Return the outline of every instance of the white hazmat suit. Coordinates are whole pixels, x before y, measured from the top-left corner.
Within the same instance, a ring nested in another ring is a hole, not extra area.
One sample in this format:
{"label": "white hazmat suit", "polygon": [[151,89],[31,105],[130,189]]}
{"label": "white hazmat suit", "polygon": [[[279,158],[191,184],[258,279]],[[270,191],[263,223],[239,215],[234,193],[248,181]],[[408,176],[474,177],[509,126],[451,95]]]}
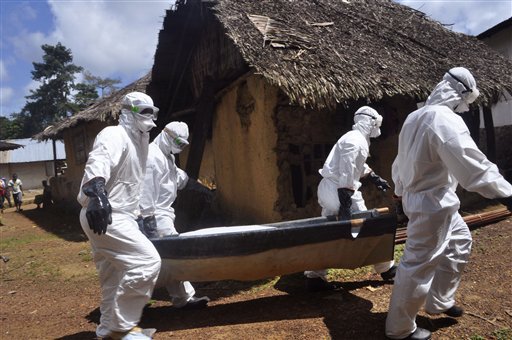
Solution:
{"label": "white hazmat suit", "polygon": [[476,192],[487,198],[507,197],[512,195],[512,187],[500,174],[496,165],[490,162],[473,141],[465,123],[454,111],[461,112],[478,96],[475,79],[467,69],[459,67],[450,70],[429,96],[425,106],[409,114],[399,135],[398,153],[392,167],[392,175],[395,186],[395,194],[402,197],[403,209],[409,220],[407,228],[407,239],[404,252],[398,267],[386,322],[386,336],[401,340],[418,330],[415,321],[417,313],[424,303],[427,313],[440,314],[455,306],[455,295],[464,268],[469,258],[472,241],[470,230],[458,212],[460,203],[455,191],[458,183],[468,191]]}
{"label": "white hazmat suit", "polygon": [[[369,155],[370,138],[377,138],[380,134],[380,128],[382,121],[382,117],[372,108],[367,106],[363,106],[354,113],[354,123],[352,130],[346,133],[339,139],[330,152],[322,168],[318,171],[323,177],[318,187],[317,194],[319,203],[322,208],[322,216],[327,216],[338,215],[340,207],[340,201],[338,195],[338,189],[343,187],[354,191],[351,198],[351,213],[367,210],[364,200],[360,191],[358,190],[361,186],[360,179],[370,174],[373,170],[365,163]],[[394,261],[376,264],[374,268],[377,273],[382,273],[387,271],[394,265]],[[306,277],[311,278],[319,277],[326,280],[326,271],[305,271]]]}
{"label": "white hazmat suit", "polygon": [[[83,229],[90,241],[96,266],[98,270],[102,296],[100,308],[101,316],[96,332],[98,337],[107,337],[117,333],[127,333],[123,339],[142,339],[149,338],[140,333],[133,334],[128,332],[136,326],[140,320],[143,308],[149,300],[159,273],[161,261],[157,250],[139,229],[135,220],[138,215],[141,185],[145,171],[149,139],[149,130],[154,126],[153,117],[138,113],[144,108],[150,108],[154,113],[158,110],[149,96],[139,92],[133,92],[125,96],[118,126],[109,126],[102,130],[97,136],[85,167],[85,172],[77,199],[82,206],[80,221]],[[92,198],[84,193],[84,186],[98,178],[104,179],[105,189],[111,208],[111,224],[106,227],[106,233],[97,234],[86,217],[89,203]]]}
{"label": "white hazmat suit", "polygon": [[[174,155],[179,153],[188,143],[189,132],[187,124],[182,122],[170,122],[149,146],[148,160],[140,205],[143,218],[154,216],[156,220],[156,228],[154,232],[157,237],[161,237],[179,234],[174,226],[175,214],[172,205],[176,199],[178,190],[184,189],[189,180],[188,174],[176,165]],[[172,281],[172,273],[168,273],[169,277],[158,279],[164,281],[174,307],[181,308],[194,300],[195,290],[189,281]]]}

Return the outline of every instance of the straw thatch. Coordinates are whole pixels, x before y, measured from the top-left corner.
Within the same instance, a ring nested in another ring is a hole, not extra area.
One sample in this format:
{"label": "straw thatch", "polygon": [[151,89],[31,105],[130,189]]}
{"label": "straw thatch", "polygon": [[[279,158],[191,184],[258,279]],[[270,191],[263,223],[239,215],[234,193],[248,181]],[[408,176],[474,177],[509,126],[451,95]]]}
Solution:
{"label": "straw thatch", "polygon": [[134,91],[146,92],[146,88],[151,80],[151,73],[149,72],[148,74],[108,96],[101,99],[90,106],[74,115],[47,127],[43,132],[36,134],[33,138],[38,140],[61,139],[63,130],[73,127],[81,123],[97,120],[97,121],[114,122],[117,120],[121,106],[121,99],[127,94]]}
{"label": "straw thatch", "polygon": [[[480,103],[495,102],[505,89],[512,93],[512,63],[473,37],[454,32],[418,11],[388,0],[222,0],[205,2],[178,0],[175,11],[168,11],[159,39],[153,70],[153,81],[150,85],[161,108],[168,112],[178,111],[193,106],[201,91],[201,85],[197,78],[212,78],[224,86],[249,70],[260,75],[281,89],[295,105],[320,109],[326,107],[331,108],[361,99],[372,102],[397,95],[411,96],[418,100],[424,100],[445,72],[451,67],[463,66],[474,72],[481,94]],[[239,59],[233,56],[234,49],[245,65],[240,65]],[[209,54],[204,52],[210,44]]]}

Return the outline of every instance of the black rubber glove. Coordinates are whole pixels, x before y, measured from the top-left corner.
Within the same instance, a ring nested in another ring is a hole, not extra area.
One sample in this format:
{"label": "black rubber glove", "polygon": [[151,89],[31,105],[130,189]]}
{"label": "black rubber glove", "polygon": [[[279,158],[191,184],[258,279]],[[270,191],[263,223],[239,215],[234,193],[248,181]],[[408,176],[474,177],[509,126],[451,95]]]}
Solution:
{"label": "black rubber glove", "polygon": [[396,216],[397,214],[397,220],[398,224],[405,224],[408,222],[408,218],[405,214],[403,210],[402,199],[401,197],[394,195],[393,196],[393,200]]}
{"label": "black rubber glove", "polygon": [[346,188],[340,188],[336,191],[338,192],[338,197],[340,202],[340,206],[338,216],[339,220],[350,220],[351,218],[351,208],[350,210],[352,203],[351,196],[353,195],[354,191]]}
{"label": "black rubber glove", "polygon": [[207,187],[195,179],[191,178],[189,178],[185,187],[184,186],[184,190],[189,190],[197,192],[203,195],[209,196],[213,195],[212,191]]}
{"label": "black rubber glove", "polygon": [[369,179],[377,188],[377,189],[385,192],[386,190],[391,188],[387,181],[382,178],[375,173],[376,172],[371,171],[369,175]]}
{"label": "black rubber glove", "polygon": [[92,230],[99,235],[105,234],[107,230],[107,225],[112,224],[112,209],[107,197],[107,193],[105,190],[105,179],[100,177],[95,177],[81,187],[84,194],[89,197],[89,203],[86,212],[86,217],[89,225]]}
{"label": "black rubber glove", "polygon": [[512,211],[512,196],[508,196],[510,197],[501,198],[497,198],[498,201],[502,204],[506,206],[509,211]]}
{"label": "black rubber glove", "polygon": [[144,235],[145,235],[149,238],[158,238],[156,217],[153,215],[146,217],[143,220],[143,227],[142,231]]}

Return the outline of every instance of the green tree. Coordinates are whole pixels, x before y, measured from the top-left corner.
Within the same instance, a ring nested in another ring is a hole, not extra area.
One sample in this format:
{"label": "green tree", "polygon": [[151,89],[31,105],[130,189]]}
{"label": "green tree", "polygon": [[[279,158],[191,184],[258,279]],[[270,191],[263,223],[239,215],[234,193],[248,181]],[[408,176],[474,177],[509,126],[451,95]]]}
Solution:
{"label": "green tree", "polygon": [[0,140],[11,139],[18,139],[24,137],[23,131],[25,120],[17,116],[20,114],[13,114],[14,118],[10,119],[6,117],[0,117]]}
{"label": "green tree", "polygon": [[42,63],[33,62],[34,69],[32,72],[32,79],[41,82],[40,87],[35,90],[30,90],[31,94],[26,96],[27,102],[23,108],[18,118],[23,119],[30,118],[30,120],[24,128],[24,134],[26,133],[30,136],[43,130],[47,126],[73,113],[73,102],[70,101],[71,92],[75,85],[74,80],[75,74],[82,71],[82,67],[77,66],[72,63],[73,59],[71,50],[68,49],[59,42],[56,46],[48,45],[41,45],[44,52]]}
{"label": "green tree", "polygon": [[104,97],[104,95],[109,95],[117,89],[116,85],[121,83],[121,79],[103,78],[92,75],[89,71],[84,71],[83,73],[84,79],[86,83],[95,87],[101,89],[101,97]]}
{"label": "green tree", "polygon": [[73,111],[77,112],[78,111],[82,110],[90,105],[95,102],[99,98],[98,93],[93,85],[82,83],[80,83],[75,85],[74,89],[77,91],[74,95]]}

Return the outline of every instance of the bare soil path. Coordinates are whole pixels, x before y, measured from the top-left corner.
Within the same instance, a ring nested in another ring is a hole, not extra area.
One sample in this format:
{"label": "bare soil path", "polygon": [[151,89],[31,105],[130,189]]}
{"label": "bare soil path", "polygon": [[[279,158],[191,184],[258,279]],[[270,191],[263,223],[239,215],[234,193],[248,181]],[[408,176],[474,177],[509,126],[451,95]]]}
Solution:
{"label": "bare soil path", "polygon": [[[212,301],[207,309],[196,311],[182,311],[174,309],[166,299],[165,291],[157,291],[151,304],[144,311],[141,326],[158,328],[155,339],[383,339],[384,324],[392,285],[384,283],[366,267],[355,271],[332,271],[331,278],[339,282],[341,287],[338,291],[326,293],[306,293],[303,288],[303,279],[301,273],[255,282],[226,281],[194,284],[198,293],[210,296]],[[36,209],[35,204],[28,204],[20,214],[9,208],[0,217],[4,225],[0,227],[0,254],[6,262],[0,261],[1,278],[0,285],[0,339],[93,339],[96,325],[99,319],[99,306],[100,297],[98,281],[88,242],[80,227],[76,216],[62,211]],[[474,242],[471,261],[465,272],[458,296],[458,302],[468,312],[458,320],[445,317],[434,317],[421,313],[417,324],[433,331],[434,339],[512,339],[512,219],[473,230]]]}

